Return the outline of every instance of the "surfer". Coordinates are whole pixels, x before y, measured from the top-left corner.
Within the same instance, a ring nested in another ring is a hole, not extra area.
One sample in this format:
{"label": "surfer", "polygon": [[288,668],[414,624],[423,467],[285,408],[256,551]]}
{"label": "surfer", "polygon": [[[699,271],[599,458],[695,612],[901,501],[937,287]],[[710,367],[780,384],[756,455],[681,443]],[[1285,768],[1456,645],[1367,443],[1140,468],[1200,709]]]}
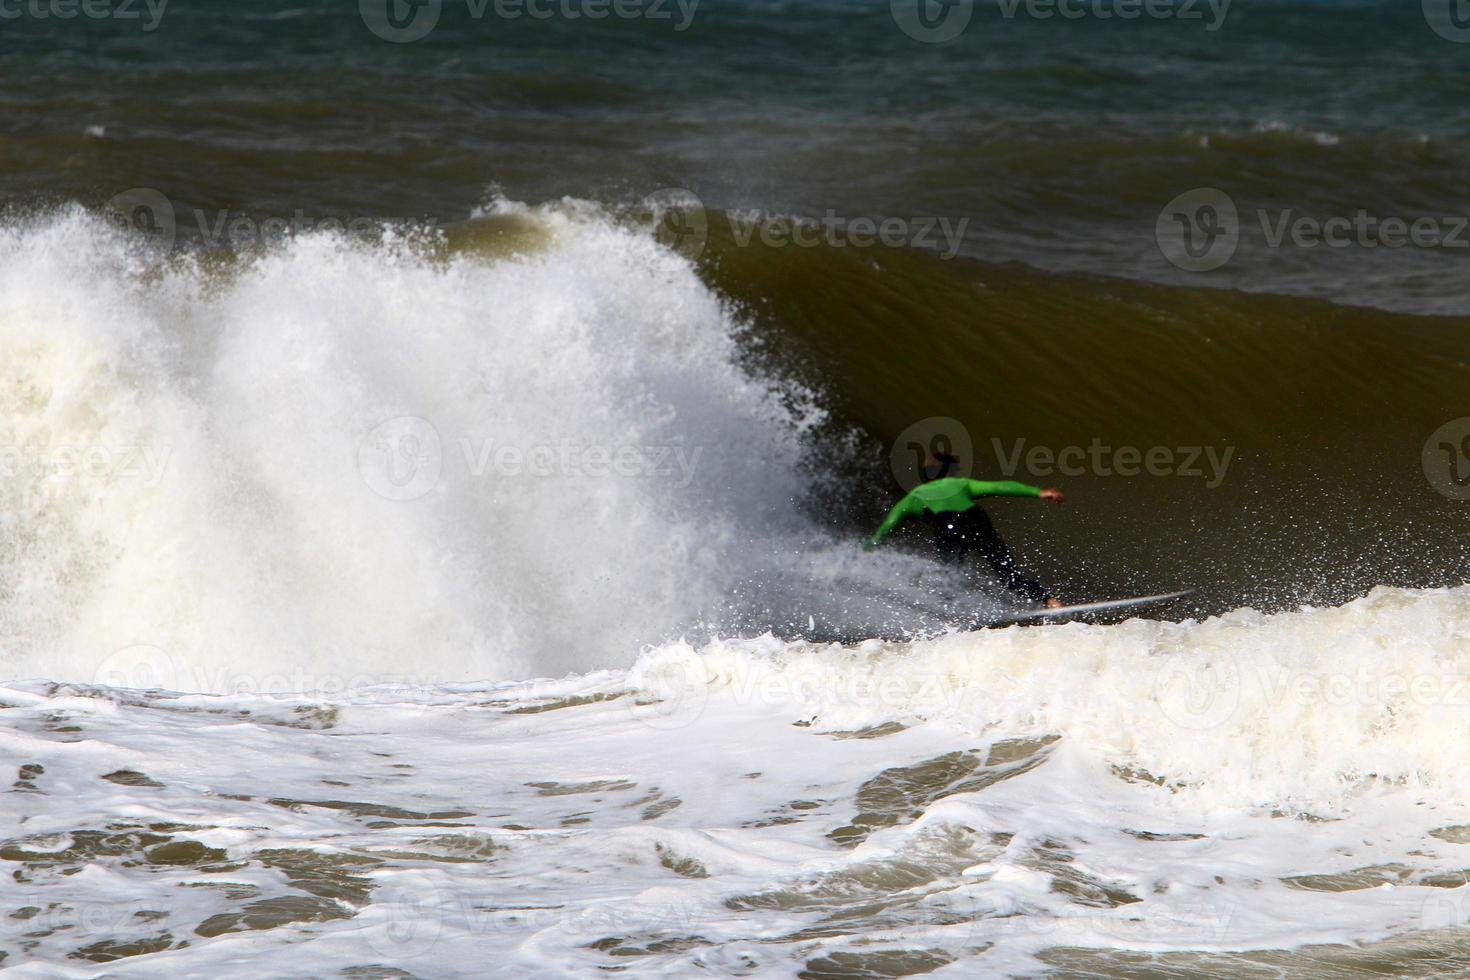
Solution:
{"label": "surfer", "polygon": [[977,499],[986,496],[1028,496],[1063,504],[1065,495],[1055,487],[1044,489],[1013,481],[981,481],[948,475],[959,465],[956,457],[942,453],[928,458],[921,470],[922,482],[895,505],[865,547],[871,550],[907,518],[914,517],[933,525],[936,557],[943,563],[961,565],[969,549],[975,549],[1008,588],[1035,603],[1044,603],[1047,608],[1059,608],[1064,604],[1035,581],[1022,573],[1014,556],[999,536]]}

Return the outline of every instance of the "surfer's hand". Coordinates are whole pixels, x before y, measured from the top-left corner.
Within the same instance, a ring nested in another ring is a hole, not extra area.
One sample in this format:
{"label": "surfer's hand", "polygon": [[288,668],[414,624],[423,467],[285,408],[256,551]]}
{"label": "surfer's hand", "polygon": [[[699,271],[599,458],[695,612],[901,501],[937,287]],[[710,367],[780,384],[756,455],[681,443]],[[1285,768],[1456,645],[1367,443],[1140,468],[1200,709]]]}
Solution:
{"label": "surfer's hand", "polygon": [[1065,496],[1061,490],[1054,488],[1046,488],[1041,490],[1040,495],[1040,499],[1050,501],[1060,506],[1065,503]]}
{"label": "surfer's hand", "polygon": [[1063,608],[1064,604],[1061,600],[1053,597],[1046,600],[1045,606],[1049,609],[1054,609]]}

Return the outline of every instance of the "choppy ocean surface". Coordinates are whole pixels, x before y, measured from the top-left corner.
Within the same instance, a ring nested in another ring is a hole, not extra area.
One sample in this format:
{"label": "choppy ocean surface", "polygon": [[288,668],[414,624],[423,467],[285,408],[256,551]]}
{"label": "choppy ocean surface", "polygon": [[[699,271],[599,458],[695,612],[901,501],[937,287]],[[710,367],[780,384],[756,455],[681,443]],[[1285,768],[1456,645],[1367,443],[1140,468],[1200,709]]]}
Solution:
{"label": "choppy ocean surface", "polygon": [[[1470,698],[1470,293],[1464,273],[1467,56],[1455,10],[1424,4],[1237,1],[1126,21],[1108,4],[1049,19],[1010,5],[845,3],[659,5],[670,17],[510,18],[458,4],[333,4],[100,6],[67,20],[33,4],[0,25],[0,743],[0,967],[19,976],[303,976],[658,975],[1445,976],[1470,970],[1470,818],[1463,753]],[[937,568],[913,532],[872,554],[859,545],[902,489],[913,447],[959,446],[974,474],[1064,487],[1063,511],[1002,500],[990,512],[1027,567],[1069,599],[1197,588],[1154,622],[971,630],[1014,605],[992,581]],[[922,38],[945,14],[969,18],[942,44]]]}

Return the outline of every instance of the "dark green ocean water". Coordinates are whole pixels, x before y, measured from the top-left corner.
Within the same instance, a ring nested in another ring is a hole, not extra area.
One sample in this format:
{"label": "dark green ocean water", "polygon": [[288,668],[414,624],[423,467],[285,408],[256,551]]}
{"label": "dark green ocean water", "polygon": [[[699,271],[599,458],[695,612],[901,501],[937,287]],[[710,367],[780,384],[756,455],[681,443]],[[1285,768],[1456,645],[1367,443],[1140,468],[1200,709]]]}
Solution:
{"label": "dark green ocean water", "polygon": [[1224,270],[1188,276],[1161,259],[1152,233],[1158,212],[1176,195],[1205,185],[1226,191],[1247,216],[1262,208],[1324,218],[1365,209],[1379,218],[1460,215],[1470,210],[1466,181],[1470,46],[1445,39],[1417,0],[1239,0],[1220,9],[1181,0],[1160,17],[1126,20],[1108,3],[1069,6],[1073,19],[990,2],[954,6],[969,17],[963,32],[945,43],[922,43],[905,34],[888,2],[702,2],[690,9],[644,0],[645,17],[587,18],[512,16],[463,0],[391,1],[395,12],[435,17],[421,39],[391,44],[369,29],[383,3],[181,0],[154,10],[117,1],[116,17],[63,19],[26,13],[0,22],[0,193],[8,202],[67,197],[96,205],[133,186],[158,187],[180,208],[271,215],[421,217],[458,222],[493,191],[530,203],[570,196],[618,203],[671,186],[695,191],[708,207],[825,216],[969,219],[958,247],[972,257],[1167,281],[1309,294],[1366,305],[1425,312],[1465,312],[1465,247],[1364,255],[1365,249],[1270,250],[1255,220],[1245,220],[1245,246]]}

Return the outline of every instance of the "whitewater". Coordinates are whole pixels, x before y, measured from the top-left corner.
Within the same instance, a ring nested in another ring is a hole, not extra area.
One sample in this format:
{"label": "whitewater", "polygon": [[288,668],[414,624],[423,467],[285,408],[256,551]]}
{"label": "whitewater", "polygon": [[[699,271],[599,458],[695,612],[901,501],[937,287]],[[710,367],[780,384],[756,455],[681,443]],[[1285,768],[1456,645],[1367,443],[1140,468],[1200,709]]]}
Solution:
{"label": "whitewater", "polygon": [[1436,976],[1470,966],[1461,928],[1469,915],[1470,589],[1377,589],[1345,606],[1194,620],[929,632],[950,601],[923,562],[899,553],[864,554],[809,507],[812,486],[838,477],[819,393],[750,366],[742,314],[708,288],[687,258],[596,209],[571,202],[535,210],[500,204],[536,231],[532,245],[498,252],[445,249],[443,241],[308,234],[239,258],[164,255],[79,208],[8,222],[0,232],[0,737],[8,767],[0,812],[0,943],[16,976],[214,975],[237,968],[268,976],[599,976],[619,966],[642,975],[840,976],[971,975],[1327,975],[1376,967]]}
{"label": "whitewater", "polygon": [[[571,207],[538,215],[556,244],[526,258],[433,257],[410,241],[366,243],[338,235],[305,236],[225,269],[157,254],[79,210],[8,228],[0,239],[4,334],[0,419],[6,526],[0,530],[0,568],[8,585],[0,623],[11,669],[49,677],[90,675],[101,652],[151,645],[190,671],[223,676],[189,689],[222,690],[239,664],[247,674],[309,670],[307,689],[347,678],[433,682],[476,677],[522,677],[622,662],[639,644],[744,616],[855,621],[851,601],[832,595],[835,582],[856,575],[878,592],[899,559],[864,560],[834,543],[798,506],[816,477],[806,473],[804,436],[824,415],[810,391],[754,376],[739,365],[740,319],[701,282],[690,264],[652,239]],[[785,578],[808,582],[792,608]]]}

